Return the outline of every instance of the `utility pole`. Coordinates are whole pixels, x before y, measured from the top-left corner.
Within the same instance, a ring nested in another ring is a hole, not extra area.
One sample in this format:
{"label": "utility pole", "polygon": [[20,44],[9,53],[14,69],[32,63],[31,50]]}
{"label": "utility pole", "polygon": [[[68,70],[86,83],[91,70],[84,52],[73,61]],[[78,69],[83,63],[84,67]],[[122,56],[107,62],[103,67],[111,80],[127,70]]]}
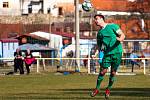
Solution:
{"label": "utility pole", "polygon": [[79,38],[80,40],[79,31],[79,0],[75,0],[75,28],[76,40],[75,44],[77,45],[75,45],[76,49],[76,62],[77,66],[75,70],[76,71],[80,71],[80,58],[79,60],[80,56],[80,47]]}

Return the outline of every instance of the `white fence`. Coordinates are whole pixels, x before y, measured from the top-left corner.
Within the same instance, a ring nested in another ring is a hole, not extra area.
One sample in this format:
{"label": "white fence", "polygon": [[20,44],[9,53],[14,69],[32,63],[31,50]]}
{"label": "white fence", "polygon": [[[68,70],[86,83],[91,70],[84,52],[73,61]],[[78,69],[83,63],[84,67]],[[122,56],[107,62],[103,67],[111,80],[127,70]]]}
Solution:
{"label": "white fence", "polygon": [[[49,69],[54,68],[52,69],[57,69],[57,65],[58,66],[62,67],[63,71],[71,71],[69,70],[75,71],[76,63],[75,63],[77,59],[80,59],[80,61],[84,61],[82,60],[87,59],[88,61],[88,63],[86,67],[85,68],[81,62],[81,65],[79,69],[82,73],[83,71],[82,71],[84,68],[84,73],[85,72],[89,74],[93,73],[91,72],[91,68],[90,63],[91,58],[35,58],[37,59],[37,63],[35,64],[34,64],[36,68],[36,72],[39,73],[41,70],[40,70],[42,66],[42,70],[46,70]],[[143,67],[139,70],[143,70],[142,73],[145,74],[150,74],[150,58],[122,58],[122,62],[125,60],[136,59],[136,60],[140,60],[142,61],[141,65]],[[131,70],[131,65],[129,68],[127,64],[122,63],[119,70],[118,73],[122,73],[121,72],[125,73],[129,73]],[[0,60],[1,62],[6,60],[10,60],[8,61],[12,60],[12,62],[14,58],[0,58]],[[54,62],[53,64],[46,63],[47,60],[49,62],[50,60],[57,61],[57,63]],[[96,67],[99,71],[99,67],[100,67],[98,63],[97,62],[97,61],[95,62],[97,63],[96,66]],[[60,62],[62,59],[63,64],[61,66]],[[96,60],[100,59],[99,58],[95,58],[95,60]],[[147,59],[147,63],[146,65],[146,61]],[[100,71],[95,72],[97,73]],[[13,67],[13,65],[10,66]],[[1,68],[3,67],[1,66],[0,66]]]}

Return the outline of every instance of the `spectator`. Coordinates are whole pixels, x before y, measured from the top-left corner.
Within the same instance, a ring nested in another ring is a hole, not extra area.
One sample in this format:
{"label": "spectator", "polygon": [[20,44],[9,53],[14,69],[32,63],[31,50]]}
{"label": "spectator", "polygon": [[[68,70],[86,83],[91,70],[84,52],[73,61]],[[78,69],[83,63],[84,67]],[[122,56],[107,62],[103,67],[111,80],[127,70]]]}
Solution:
{"label": "spectator", "polygon": [[27,76],[30,72],[30,68],[31,64],[33,64],[35,61],[35,59],[32,54],[30,50],[31,49],[27,49],[25,55],[25,66],[26,64]]}
{"label": "spectator", "polygon": [[130,58],[134,58],[130,60],[131,62],[132,67],[132,71],[130,72],[133,72],[134,66],[135,65],[137,65],[140,69],[140,65],[137,59],[133,59],[135,58],[139,58],[139,57],[133,50],[131,54],[130,53]]}
{"label": "spectator", "polygon": [[20,49],[19,48],[15,50],[17,51],[15,52],[14,53],[14,58],[15,56],[14,63],[14,73],[16,73],[18,69],[20,70],[20,74],[24,74],[23,61],[23,59],[22,54]]}
{"label": "spectator", "polygon": [[93,58],[96,58],[92,55],[95,55],[95,49],[93,47],[90,52],[90,58],[91,56],[90,64],[90,68],[92,73],[95,73],[96,71],[96,60]]}
{"label": "spectator", "polygon": [[88,54],[84,60],[83,58],[83,63],[85,68],[86,68],[88,63],[88,58],[87,60],[88,56]]}

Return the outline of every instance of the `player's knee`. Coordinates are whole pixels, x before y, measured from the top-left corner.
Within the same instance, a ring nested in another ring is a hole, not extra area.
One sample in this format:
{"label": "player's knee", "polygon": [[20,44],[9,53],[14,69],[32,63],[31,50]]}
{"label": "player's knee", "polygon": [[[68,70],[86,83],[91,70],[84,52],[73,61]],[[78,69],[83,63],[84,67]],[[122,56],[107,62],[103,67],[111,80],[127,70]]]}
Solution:
{"label": "player's knee", "polygon": [[111,77],[108,79],[112,82],[113,82],[117,79],[115,77]]}
{"label": "player's knee", "polygon": [[107,69],[103,69],[100,73],[100,76],[104,76],[107,71]]}
{"label": "player's knee", "polygon": [[116,75],[116,71],[112,71],[111,74],[112,77]]}

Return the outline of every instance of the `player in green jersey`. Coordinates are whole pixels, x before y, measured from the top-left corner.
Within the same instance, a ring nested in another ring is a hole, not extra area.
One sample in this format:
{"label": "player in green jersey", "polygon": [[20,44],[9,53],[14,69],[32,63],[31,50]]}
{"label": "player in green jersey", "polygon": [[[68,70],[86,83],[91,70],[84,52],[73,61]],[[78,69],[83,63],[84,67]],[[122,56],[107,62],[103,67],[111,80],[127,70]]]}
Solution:
{"label": "player in green jersey", "polygon": [[[96,88],[94,90],[91,94],[92,97],[96,96],[99,92],[100,88],[100,85],[108,68],[109,67],[111,66],[110,76],[109,78],[109,82],[107,87],[105,91],[105,96],[106,100],[108,98],[110,94],[110,90],[115,80],[115,75],[119,66],[121,62],[122,54],[123,49],[122,48],[121,42],[125,39],[125,35],[124,34],[118,25],[113,23],[106,23],[103,15],[96,15],[94,16],[94,20],[96,24],[96,25],[100,27],[100,29],[97,34],[97,43],[99,51],[102,50],[104,51],[104,55],[102,61],[100,71],[97,80]],[[96,55],[92,55],[95,56],[96,58]]]}

